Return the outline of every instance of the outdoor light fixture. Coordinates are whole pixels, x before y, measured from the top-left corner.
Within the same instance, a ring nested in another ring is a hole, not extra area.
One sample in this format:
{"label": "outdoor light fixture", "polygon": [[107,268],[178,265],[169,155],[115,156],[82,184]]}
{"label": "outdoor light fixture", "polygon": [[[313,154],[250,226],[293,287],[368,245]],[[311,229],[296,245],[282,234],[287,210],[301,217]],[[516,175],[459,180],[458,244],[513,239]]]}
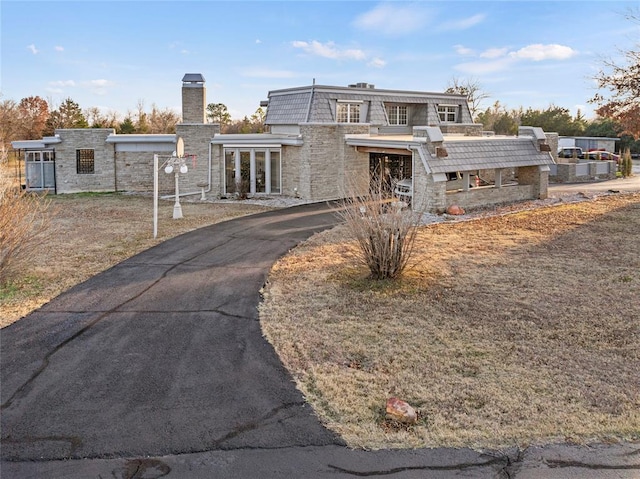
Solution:
{"label": "outdoor light fixture", "polygon": [[183,217],[182,210],[179,199],[179,175],[188,173],[188,169],[184,155],[184,143],[182,138],[177,138],[177,147],[170,158],[166,161],[164,170],[166,174],[174,174],[175,178],[175,200],[173,214],[173,219],[178,219]]}

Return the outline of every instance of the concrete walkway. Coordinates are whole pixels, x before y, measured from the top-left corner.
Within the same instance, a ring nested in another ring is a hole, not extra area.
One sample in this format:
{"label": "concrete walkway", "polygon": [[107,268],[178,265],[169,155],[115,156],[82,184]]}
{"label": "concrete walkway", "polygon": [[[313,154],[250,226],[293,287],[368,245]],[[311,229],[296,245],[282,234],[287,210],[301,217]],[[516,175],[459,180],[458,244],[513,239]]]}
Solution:
{"label": "concrete walkway", "polygon": [[259,292],[274,261],[311,234],[333,226],[338,220],[325,204],[314,204],[269,212],[217,224],[177,237],[142,253],[69,290],[34,313],[2,330],[0,339],[2,464],[0,470],[2,478],[256,478],[373,477],[416,478],[421,477],[640,478],[640,445],[595,445],[589,448],[561,445],[517,450],[480,452],[467,449],[433,449],[390,451],[354,451],[345,447],[340,439],[320,425],[261,332],[257,312]]}

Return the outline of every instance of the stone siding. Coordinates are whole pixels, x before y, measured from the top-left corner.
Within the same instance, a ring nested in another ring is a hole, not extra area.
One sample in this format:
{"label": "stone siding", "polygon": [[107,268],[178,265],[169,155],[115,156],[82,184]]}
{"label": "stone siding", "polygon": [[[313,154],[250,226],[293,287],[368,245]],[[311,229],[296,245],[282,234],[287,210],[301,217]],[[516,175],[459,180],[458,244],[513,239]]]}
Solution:
{"label": "stone siding", "polygon": [[[598,163],[596,162],[588,162],[588,173],[583,175],[577,173],[578,165],[572,162],[568,163],[560,162],[556,164],[556,174],[550,177],[550,181],[554,183],[573,183],[590,182],[596,180],[606,180],[615,179],[617,176],[617,164],[613,161],[600,162],[608,164],[608,173],[597,173]],[[584,165],[586,163],[580,163],[580,165]]]}
{"label": "stone siding", "polygon": [[359,173],[364,174],[368,182],[368,155],[356,153],[354,148],[346,145],[344,139],[345,134],[365,134],[369,132],[369,125],[333,124],[303,124],[300,129],[305,143],[300,149],[300,181],[298,190],[301,197],[310,200],[318,201],[341,198],[353,187],[352,180],[357,181]]}
{"label": "stone siding", "polygon": [[[189,159],[187,163],[189,170],[187,174],[180,177],[184,184],[180,184],[181,191],[188,192],[200,192],[199,183],[209,183],[209,146],[214,135],[220,132],[220,124],[180,124],[176,125],[176,137],[184,140],[184,155],[196,155],[195,160]],[[219,194],[222,188],[222,184],[221,180],[224,167],[223,162],[217,161],[211,161],[211,194]]]}
{"label": "stone siding", "polygon": [[205,114],[206,108],[206,87],[202,84],[187,84],[182,86],[182,119],[183,123],[189,123],[202,124],[206,123],[206,118]]}
{"label": "stone siding", "polygon": [[[115,150],[114,145],[106,143],[106,139],[110,134],[114,134],[116,130],[109,128],[101,129],[58,129],[54,133],[60,137],[61,142],[55,146],[56,162],[56,188],[58,193],[71,193],[89,191],[115,191],[116,187],[114,165]],[[94,173],[84,174],[77,174],[76,153],[77,149],[94,149]]]}
{"label": "stone siding", "polygon": [[515,185],[498,188],[490,187],[472,188],[467,191],[449,192],[446,196],[446,207],[453,205],[457,205],[463,208],[475,208],[490,205],[523,201],[535,198],[535,185]]}
{"label": "stone siding", "polygon": [[482,124],[468,123],[441,123],[437,126],[439,126],[443,134],[455,134],[469,136],[482,136],[482,132],[483,128]]}

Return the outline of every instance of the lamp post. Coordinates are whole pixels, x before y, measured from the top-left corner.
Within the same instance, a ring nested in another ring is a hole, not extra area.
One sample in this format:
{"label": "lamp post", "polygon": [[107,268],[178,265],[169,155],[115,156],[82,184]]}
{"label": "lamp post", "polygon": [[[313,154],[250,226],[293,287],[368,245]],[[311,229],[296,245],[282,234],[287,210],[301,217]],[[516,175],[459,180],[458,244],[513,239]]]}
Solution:
{"label": "lamp post", "polygon": [[185,174],[189,171],[183,156],[175,156],[175,154],[164,164],[166,165],[164,170],[166,174],[170,174],[174,173],[175,179],[175,200],[173,212],[173,219],[178,219],[183,217],[179,196],[179,174]]}

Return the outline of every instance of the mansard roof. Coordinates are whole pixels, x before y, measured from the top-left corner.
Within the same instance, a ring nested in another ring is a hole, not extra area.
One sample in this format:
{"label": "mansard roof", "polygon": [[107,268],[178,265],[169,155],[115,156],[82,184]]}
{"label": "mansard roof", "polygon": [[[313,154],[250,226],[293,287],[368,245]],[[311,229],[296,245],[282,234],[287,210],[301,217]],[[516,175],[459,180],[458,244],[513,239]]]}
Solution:
{"label": "mansard roof", "polygon": [[269,96],[265,123],[269,125],[285,124],[289,125],[304,123],[328,123],[335,122],[335,113],[333,109],[336,101],[368,102],[370,106],[369,114],[370,124],[386,124],[385,104],[394,104],[419,105],[443,103],[451,105],[461,105],[468,111],[467,98],[463,95],[442,93],[379,89],[367,84],[357,84],[362,86],[352,86],[346,87],[314,85],[271,91]]}

